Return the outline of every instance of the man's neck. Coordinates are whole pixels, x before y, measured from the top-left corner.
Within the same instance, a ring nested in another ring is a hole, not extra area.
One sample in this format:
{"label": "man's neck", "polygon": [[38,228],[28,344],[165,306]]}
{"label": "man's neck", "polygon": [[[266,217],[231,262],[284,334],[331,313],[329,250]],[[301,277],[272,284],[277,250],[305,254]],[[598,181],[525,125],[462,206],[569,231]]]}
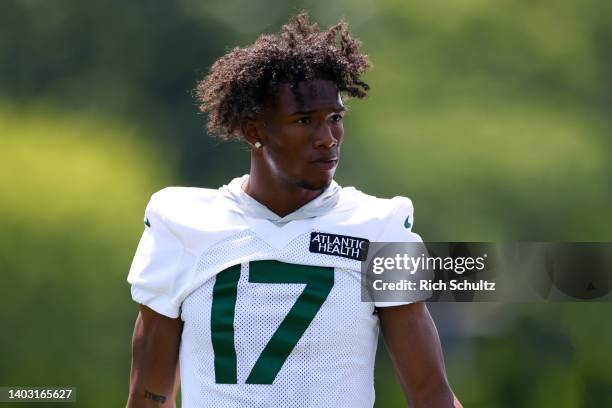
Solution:
{"label": "man's neck", "polygon": [[324,190],[310,190],[296,186],[290,185],[281,181],[275,180],[271,177],[263,177],[251,168],[251,173],[248,179],[242,187],[243,191],[276,214],[281,217],[288,215],[314,199],[321,194]]}

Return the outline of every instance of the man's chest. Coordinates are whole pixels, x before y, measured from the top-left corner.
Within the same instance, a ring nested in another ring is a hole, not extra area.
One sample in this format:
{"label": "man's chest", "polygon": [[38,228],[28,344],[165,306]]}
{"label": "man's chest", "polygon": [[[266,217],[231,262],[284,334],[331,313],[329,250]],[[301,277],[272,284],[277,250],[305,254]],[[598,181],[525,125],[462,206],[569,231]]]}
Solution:
{"label": "man's chest", "polygon": [[328,266],[306,265],[269,260],[242,262],[223,270],[186,298],[182,307],[182,317],[185,322],[183,338],[188,353],[196,353],[191,357],[203,360],[214,375],[211,381],[228,384],[272,384],[278,376],[293,376],[299,371],[312,367],[342,370],[352,364],[367,366],[373,361],[378,333],[378,320],[371,303],[362,302],[359,271]]}

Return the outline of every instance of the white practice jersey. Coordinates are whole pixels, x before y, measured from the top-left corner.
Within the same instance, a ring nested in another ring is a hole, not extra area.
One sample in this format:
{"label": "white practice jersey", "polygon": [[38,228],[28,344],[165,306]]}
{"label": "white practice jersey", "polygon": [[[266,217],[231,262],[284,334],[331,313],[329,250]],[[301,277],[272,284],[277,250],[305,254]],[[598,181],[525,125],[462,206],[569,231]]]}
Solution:
{"label": "white practice jersey", "polygon": [[413,223],[413,206],[408,198],[379,199],[352,188],[341,188],[334,182],[320,196],[286,217],[279,217],[242,191],[241,186],[249,176],[244,176],[217,190],[196,188],[167,188],[153,195],[145,213],[145,229],[128,276],[133,299],[172,319],[180,316],[184,323],[180,351],[180,365],[182,406],[188,408],[257,408],[272,407],[295,408],[372,408],[374,400],[373,373],[379,329],[375,306],[393,306],[401,303],[375,303],[361,301],[360,261],[366,241],[393,242],[420,242],[421,238],[410,230]]}

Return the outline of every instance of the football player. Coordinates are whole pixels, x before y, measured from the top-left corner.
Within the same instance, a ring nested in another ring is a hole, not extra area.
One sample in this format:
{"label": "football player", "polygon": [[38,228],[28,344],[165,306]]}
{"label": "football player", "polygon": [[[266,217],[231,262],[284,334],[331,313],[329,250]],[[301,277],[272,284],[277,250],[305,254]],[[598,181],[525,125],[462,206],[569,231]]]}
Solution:
{"label": "football player", "polygon": [[280,35],[263,35],[247,48],[235,48],[219,59],[196,88],[201,110],[209,115],[208,130],[224,139],[241,138],[250,146],[250,172],[217,189],[170,187],[153,194],[145,212],[145,229],[128,276],[133,299],[141,304],[133,335],[133,352],[128,407],[173,407],[180,382],[182,406],[192,408],[284,407],[303,408],[371,408],[374,403],[373,370],[380,327],[410,407],[460,407],[447,382],[438,334],[424,303],[378,303],[361,301],[360,265],[369,241],[420,242],[420,237],[411,231],[413,207],[408,198],[380,199],[337,184],[333,179],[340,158],[345,110],[343,96],[364,98],[369,88],[360,78],[370,64],[343,22],[321,32],[303,12],[283,27]]}

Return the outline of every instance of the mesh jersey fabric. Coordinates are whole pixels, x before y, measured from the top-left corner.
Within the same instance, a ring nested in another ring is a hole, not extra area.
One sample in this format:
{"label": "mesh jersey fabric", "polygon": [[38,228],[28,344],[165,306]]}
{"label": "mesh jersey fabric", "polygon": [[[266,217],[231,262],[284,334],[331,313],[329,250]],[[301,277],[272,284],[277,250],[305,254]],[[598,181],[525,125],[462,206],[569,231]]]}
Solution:
{"label": "mesh jersey fabric", "polygon": [[[143,234],[128,276],[134,300],[170,317],[180,317],[184,322],[179,358],[180,362],[182,406],[226,408],[243,407],[292,407],[297,408],[372,407],[374,401],[373,372],[379,327],[374,307],[395,305],[361,302],[360,261],[309,251],[311,232],[320,232],[386,242],[419,242],[420,237],[404,226],[404,219],[413,216],[412,203],[406,198],[381,199],[367,195],[353,188],[342,188],[333,183],[322,195],[286,217],[279,217],[244,193],[240,187],[248,176],[243,176],[217,190],[190,188],[168,188],[154,194],[145,212],[150,225]],[[263,267],[270,269],[270,261],[279,267],[281,277],[263,281],[254,272]],[[295,283],[290,276],[300,268],[307,281]],[[317,286],[321,276],[326,276],[329,284],[326,291]],[[284,356],[269,343],[289,352]],[[303,332],[297,329],[296,321],[305,324]]]}

